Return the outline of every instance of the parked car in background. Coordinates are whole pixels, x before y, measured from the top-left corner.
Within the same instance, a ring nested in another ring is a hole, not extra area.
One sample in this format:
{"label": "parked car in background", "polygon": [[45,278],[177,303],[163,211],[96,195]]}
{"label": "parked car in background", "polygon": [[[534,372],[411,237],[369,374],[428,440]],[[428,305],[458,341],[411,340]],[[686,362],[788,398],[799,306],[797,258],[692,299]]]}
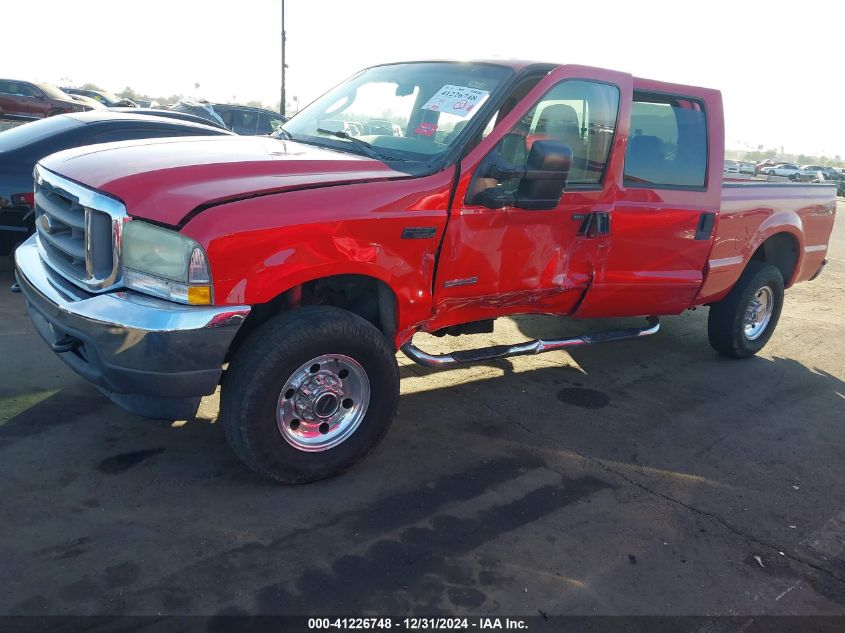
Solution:
{"label": "parked car in background", "polygon": [[740,167],[738,162],[733,160],[728,159],[724,160],[723,173],[731,173],[738,174],[740,171]]}
{"label": "parked car in background", "polygon": [[819,171],[824,175],[826,179],[837,180],[841,178],[842,174],[834,168],[832,167],[817,165],[805,165],[800,168],[806,173],[813,176],[810,180],[814,179]]}
{"label": "parked car in background", "polygon": [[74,100],[67,94],[52,85],[15,80],[0,79],[0,119],[23,120],[34,120],[64,113],[86,111],[91,107]]}
{"label": "parked car in background", "polygon": [[141,109],[125,107],[117,107],[115,108],[110,108],[109,111],[116,112],[130,113],[161,117],[207,125],[229,131],[224,124],[215,122],[210,120],[190,113],[166,109],[149,109],[145,108]]}
{"label": "parked car in background", "polygon": [[127,98],[123,98],[106,91],[93,90],[67,87],[62,89],[68,94],[73,95],[80,95],[95,99],[107,107],[138,107],[138,104]]}
{"label": "parked car in background", "polygon": [[116,112],[107,109],[74,114],[60,115],[22,125],[0,133],[0,255],[8,255],[15,245],[23,241],[34,229],[32,172],[37,161],[50,154],[69,148],[106,142],[168,137],[209,136],[235,136],[227,130],[202,123],[148,115],[135,112]]}
{"label": "parked car in background", "polygon": [[787,163],[783,163],[781,164],[766,166],[762,172],[769,176],[783,176],[788,177],[792,180],[799,180],[804,173],[798,165]]}
{"label": "parked car in background", "polygon": [[777,161],[773,159],[765,159],[755,165],[755,174],[764,173],[765,169],[779,164],[783,161]]}
{"label": "parked car in background", "polygon": [[203,101],[181,101],[170,109],[177,111],[187,112],[224,125],[228,129],[240,135],[264,135],[271,134],[288,119],[277,112],[253,107],[228,104],[214,103]]}
{"label": "parked car in background", "polygon": [[88,106],[92,109],[104,109],[107,107],[101,103],[101,102],[89,97],[83,95],[71,94],[69,96],[75,101],[82,103]]}
{"label": "parked car in background", "polygon": [[819,169],[813,169],[820,166],[807,166],[801,169],[806,171],[806,176],[802,180],[815,183],[835,184],[837,188],[837,196],[845,196],[845,174],[833,168],[827,167],[822,167]]}
{"label": "parked car in background", "polygon": [[157,101],[141,100],[137,100],[138,107],[145,108],[159,108],[162,106]]}
{"label": "parked car in background", "polygon": [[739,165],[739,169],[740,173],[754,174],[756,170],[756,166],[753,162],[745,161],[740,161]]}

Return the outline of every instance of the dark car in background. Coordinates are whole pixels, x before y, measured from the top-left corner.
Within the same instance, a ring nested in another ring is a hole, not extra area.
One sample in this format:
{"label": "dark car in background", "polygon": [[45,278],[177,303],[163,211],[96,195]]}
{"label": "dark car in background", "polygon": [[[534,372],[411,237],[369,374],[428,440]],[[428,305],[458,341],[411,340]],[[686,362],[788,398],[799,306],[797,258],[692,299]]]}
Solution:
{"label": "dark car in background", "polygon": [[107,107],[138,107],[138,104],[130,99],[117,96],[107,91],[66,87],[61,89],[69,95],[79,95],[94,99],[98,101]]}
{"label": "dark car in background", "polygon": [[215,103],[203,101],[179,101],[171,110],[193,114],[222,125],[240,135],[266,135],[272,133],[288,119],[277,112],[253,107],[229,104]]}
{"label": "dark car in background", "polygon": [[81,113],[61,115],[22,125],[0,133],[0,255],[9,255],[17,244],[25,240],[33,231],[33,170],[37,161],[50,154],[73,147],[118,141],[171,137],[222,135],[233,135],[229,130],[200,123],[131,112],[115,112],[108,109]]}
{"label": "dark car in background", "polygon": [[85,111],[91,109],[87,105],[73,100],[70,96],[57,88],[48,84],[38,83],[16,80],[0,79],[0,119],[21,120],[34,120],[65,113]]}

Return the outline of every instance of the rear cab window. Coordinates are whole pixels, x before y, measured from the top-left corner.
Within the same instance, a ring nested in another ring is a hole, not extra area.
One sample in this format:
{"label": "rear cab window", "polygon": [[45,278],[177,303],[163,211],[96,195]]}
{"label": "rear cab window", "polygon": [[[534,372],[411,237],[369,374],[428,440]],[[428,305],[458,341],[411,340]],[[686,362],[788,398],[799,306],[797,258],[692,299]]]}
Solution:
{"label": "rear cab window", "polygon": [[708,140],[706,110],[702,101],[686,97],[653,93],[635,92],[633,97],[630,131],[626,152],[624,178],[626,186],[700,190],[706,188],[707,166],[708,162],[707,147]]}

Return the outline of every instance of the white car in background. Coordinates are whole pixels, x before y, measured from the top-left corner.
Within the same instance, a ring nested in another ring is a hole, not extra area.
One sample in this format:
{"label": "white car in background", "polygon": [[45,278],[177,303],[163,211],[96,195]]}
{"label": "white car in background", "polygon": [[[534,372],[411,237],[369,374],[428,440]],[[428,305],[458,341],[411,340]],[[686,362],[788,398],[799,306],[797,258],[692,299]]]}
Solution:
{"label": "white car in background", "polygon": [[763,173],[769,176],[783,176],[788,177],[792,180],[798,180],[804,173],[796,164],[783,163],[781,164],[773,165],[764,168]]}
{"label": "white car in background", "polygon": [[739,161],[739,169],[740,173],[754,174],[756,167],[755,163],[746,161]]}
{"label": "white car in background", "polygon": [[727,158],[724,162],[723,173],[740,173],[740,167],[738,162]]}

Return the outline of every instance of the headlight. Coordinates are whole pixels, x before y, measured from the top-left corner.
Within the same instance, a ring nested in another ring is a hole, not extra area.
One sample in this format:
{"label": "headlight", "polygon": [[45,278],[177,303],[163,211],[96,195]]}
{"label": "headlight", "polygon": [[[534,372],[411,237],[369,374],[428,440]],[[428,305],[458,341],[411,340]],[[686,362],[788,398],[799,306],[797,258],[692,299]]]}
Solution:
{"label": "headlight", "polygon": [[135,220],[125,224],[123,232],[123,250],[124,284],[128,287],[158,297],[182,303],[196,305],[209,305],[212,301],[211,276],[206,254],[197,242],[177,232],[165,229],[140,221]]}

